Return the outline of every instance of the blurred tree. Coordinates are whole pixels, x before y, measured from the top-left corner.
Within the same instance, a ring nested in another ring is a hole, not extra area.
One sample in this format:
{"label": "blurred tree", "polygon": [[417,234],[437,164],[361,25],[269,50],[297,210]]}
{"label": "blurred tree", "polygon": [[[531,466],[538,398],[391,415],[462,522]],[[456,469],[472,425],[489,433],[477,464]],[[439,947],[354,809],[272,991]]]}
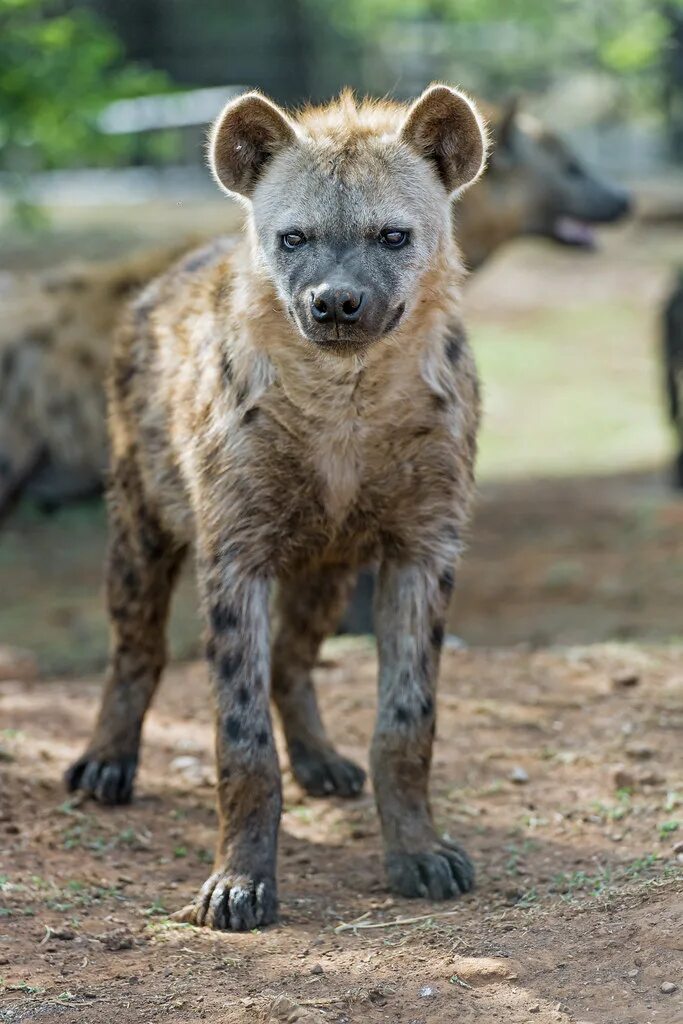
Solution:
{"label": "blurred tree", "polygon": [[125,63],[118,38],[89,12],[52,0],[0,0],[0,161],[9,190],[13,193],[16,215],[30,222],[36,219],[36,210],[27,200],[25,189],[26,175],[39,170],[85,165],[110,164],[126,160],[139,142],[126,136],[105,136],[97,129],[97,115],[111,100],[167,90],[167,75]]}

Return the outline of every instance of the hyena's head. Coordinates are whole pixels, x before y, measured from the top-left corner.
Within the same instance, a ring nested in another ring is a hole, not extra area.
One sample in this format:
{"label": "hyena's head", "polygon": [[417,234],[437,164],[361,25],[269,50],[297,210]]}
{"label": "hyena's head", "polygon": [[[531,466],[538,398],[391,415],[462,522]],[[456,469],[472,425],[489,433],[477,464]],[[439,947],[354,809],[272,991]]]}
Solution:
{"label": "hyena's head", "polygon": [[494,149],[487,176],[487,183],[493,193],[502,196],[508,194],[517,203],[520,233],[541,236],[563,244],[585,248],[594,245],[593,225],[617,222],[630,211],[629,195],[615,184],[601,179],[585,166],[579,155],[555,133],[530,116],[518,113],[517,104],[514,100],[506,106],[499,119],[493,119]]}
{"label": "hyena's head", "polygon": [[292,117],[255,92],[228,103],[215,125],[210,144],[210,163],[221,188],[248,201],[259,262],[274,285],[287,315],[305,338],[325,350],[342,355],[362,352],[370,343],[390,333],[421,299],[424,278],[450,244],[450,204],[453,196],[477,178],[485,162],[485,137],[479,117],[471,102],[455,89],[435,84],[409,108],[390,103],[356,102],[348,93],[333,104]]}

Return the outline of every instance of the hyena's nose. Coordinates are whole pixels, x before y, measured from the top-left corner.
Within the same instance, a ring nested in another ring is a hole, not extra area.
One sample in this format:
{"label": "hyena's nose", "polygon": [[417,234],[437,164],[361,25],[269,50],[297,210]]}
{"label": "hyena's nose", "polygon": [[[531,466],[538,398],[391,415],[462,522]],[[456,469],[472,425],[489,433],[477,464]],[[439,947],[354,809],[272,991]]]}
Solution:
{"label": "hyena's nose", "polygon": [[364,294],[349,287],[339,287],[324,286],[311,293],[311,312],[315,320],[320,323],[354,323],[359,320],[364,302]]}

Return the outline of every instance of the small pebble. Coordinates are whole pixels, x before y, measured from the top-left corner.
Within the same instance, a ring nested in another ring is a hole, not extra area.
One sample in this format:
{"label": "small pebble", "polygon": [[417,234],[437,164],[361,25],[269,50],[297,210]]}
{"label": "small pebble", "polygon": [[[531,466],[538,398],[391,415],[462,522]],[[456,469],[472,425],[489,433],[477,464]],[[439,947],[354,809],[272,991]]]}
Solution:
{"label": "small pebble", "polygon": [[683,841],[679,841],[674,844],[673,849],[673,854],[679,854],[683,853]]}
{"label": "small pebble", "polygon": [[426,985],[421,988],[420,993],[420,998],[435,998],[437,994],[436,989],[432,986]]}
{"label": "small pebble", "polygon": [[312,975],[321,975],[324,973],[324,969],[320,963],[315,963],[310,969],[309,973]]}
{"label": "small pebble", "polygon": [[674,994],[677,990],[677,985],[671,982],[663,982],[660,988],[661,992],[665,994]]}
{"label": "small pebble", "polygon": [[529,776],[525,769],[520,766],[516,766],[508,776],[508,779],[514,783],[519,784],[525,784],[529,782]]}
{"label": "small pebble", "polygon": [[629,978],[634,978],[638,976],[639,972],[637,968],[635,968],[626,973]]}
{"label": "small pebble", "polygon": [[528,1012],[531,1014],[536,1014],[540,1012],[540,1004],[536,1003],[529,1007]]}
{"label": "small pebble", "polygon": [[622,670],[615,673],[612,677],[612,682],[615,688],[629,688],[638,685],[640,681],[640,677],[637,672],[630,670]]}

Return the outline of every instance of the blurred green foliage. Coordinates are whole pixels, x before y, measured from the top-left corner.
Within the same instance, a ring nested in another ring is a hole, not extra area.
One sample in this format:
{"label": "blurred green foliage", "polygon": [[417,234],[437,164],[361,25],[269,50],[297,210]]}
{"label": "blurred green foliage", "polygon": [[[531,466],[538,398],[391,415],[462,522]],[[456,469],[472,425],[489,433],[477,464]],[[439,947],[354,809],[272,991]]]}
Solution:
{"label": "blurred green foliage", "polygon": [[549,53],[558,52],[572,53],[597,49],[598,62],[606,69],[619,72],[632,72],[658,64],[668,31],[666,8],[683,8],[683,0],[670,0],[666,3],[655,0],[337,0],[333,6],[325,0],[305,0],[309,8],[328,12],[340,31],[377,32],[388,23],[428,21],[446,23],[514,26],[528,29],[536,38],[535,52],[539,65],[548,65]]}
{"label": "blurred green foliage", "polygon": [[81,8],[66,7],[55,0],[0,0],[0,160],[15,198],[15,214],[23,221],[33,222],[37,211],[26,199],[22,188],[25,176],[35,171],[81,165],[107,165],[126,161],[139,150],[140,142],[127,135],[107,136],[98,131],[97,116],[111,101],[165,90],[170,86],[166,74],[126,63],[117,37],[90,12]]}

